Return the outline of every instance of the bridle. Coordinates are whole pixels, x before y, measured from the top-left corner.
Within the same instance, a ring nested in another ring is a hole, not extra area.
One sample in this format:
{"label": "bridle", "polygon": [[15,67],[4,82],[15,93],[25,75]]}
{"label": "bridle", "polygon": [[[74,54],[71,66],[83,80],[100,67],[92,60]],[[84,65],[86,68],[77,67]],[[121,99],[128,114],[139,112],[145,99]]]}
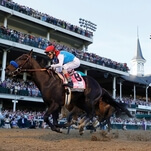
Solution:
{"label": "bridle", "polygon": [[[14,61],[11,61],[10,64],[15,68],[17,68],[12,72],[12,76],[17,76],[19,73],[24,72],[31,72],[40,71],[44,71],[48,70],[44,68],[45,69],[22,69],[29,60],[31,60],[31,55],[27,55],[27,59],[20,65],[16,64],[18,63]],[[19,57],[17,60],[18,60],[21,58]]]}

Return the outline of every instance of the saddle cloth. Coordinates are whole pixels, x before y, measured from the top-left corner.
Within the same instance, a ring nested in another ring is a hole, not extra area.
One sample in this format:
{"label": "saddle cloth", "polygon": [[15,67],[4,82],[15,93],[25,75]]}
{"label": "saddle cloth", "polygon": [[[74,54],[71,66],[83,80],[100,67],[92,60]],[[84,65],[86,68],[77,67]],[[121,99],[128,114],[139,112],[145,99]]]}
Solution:
{"label": "saddle cloth", "polygon": [[[85,82],[82,76],[81,77],[81,73],[77,71],[71,71],[73,72],[69,73],[71,77],[72,83],[73,81],[73,86],[72,91],[83,91],[86,87]],[[62,74],[58,73],[59,76],[63,81],[65,84],[67,81],[66,79]]]}
{"label": "saddle cloth", "polygon": [[78,71],[74,71],[71,73],[70,74],[73,84],[73,89],[76,89],[74,90],[79,89],[85,89],[86,85],[85,86],[85,82],[83,78],[80,73],[76,72]]}

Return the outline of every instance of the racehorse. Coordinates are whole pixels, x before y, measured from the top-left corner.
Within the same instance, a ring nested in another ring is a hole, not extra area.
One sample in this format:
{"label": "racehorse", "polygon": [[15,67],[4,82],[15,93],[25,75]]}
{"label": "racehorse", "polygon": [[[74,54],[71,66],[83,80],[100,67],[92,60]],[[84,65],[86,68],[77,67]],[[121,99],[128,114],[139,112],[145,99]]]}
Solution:
{"label": "racehorse", "polygon": [[[111,126],[110,118],[114,113],[116,116],[120,116],[123,111],[128,117],[133,117],[130,113],[128,109],[127,108],[126,104],[115,101],[106,89],[102,88],[102,96],[98,99],[100,100],[96,102],[95,107],[95,116],[96,116],[98,121],[104,125],[107,124],[108,126],[108,132],[110,132]],[[78,115],[81,114],[83,116],[84,113],[82,112],[80,112],[79,108],[76,108],[78,107],[72,105],[71,103],[70,105],[66,108],[70,111],[67,117],[67,121],[71,124],[72,124],[71,119],[72,121],[72,116],[73,116],[78,113]],[[92,122],[94,123],[92,123],[94,127],[92,129],[96,130],[94,125],[95,121]],[[68,128],[68,134],[70,131],[70,125]]]}
{"label": "racehorse", "polygon": [[118,116],[121,112],[121,111],[120,109],[116,109],[116,108],[109,104],[102,100],[104,99],[100,98],[99,103],[99,107],[97,111],[96,109],[96,115],[98,115],[98,119],[100,124],[103,126],[105,126],[107,123],[108,131],[109,133],[111,128],[111,123],[110,119],[113,114],[118,114]]}
{"label": "racehorse", "polygon": [[114,113],[116,117],[122,115],[120,114],[125,113],[127,116],[132,118],[133,117],[127,108],[127,105],[124,103],[118,102],[114,99],[113,98],[106,89],[102,88],[102,96],[97,103],[95,109],[96,114],[98,117],[99,122],[103,124],[103,125],[107,124],[108,126],[108,132],[110,132],[111,125],[110,118]]}
{"label": "racehorse", "polygon": [[[58,123],[59,113],[61,109],[61,108],[65,103],[66,88],[63,85],[63,81],[53,69],[49,69],[48,73],[48,69],[42,68],[41,67],[37,61],[32,57],[33,50],[29,51],[31,52],[22,55],[13,61],[9,62],[11,63],[6,67],[5,71],[6,75],[11,76],[15,76],[23,72],[28,72],[31,76],[34,82],[40,91],[44,102],[47,105],[47,109],[44,116],[44,121],[50,126],[51,130],[58,132],[61,132]],[[89,76],[84,76],[83,78],[85,82],[86,87],[83,92],[78,92],[76,91],[72,92],[71,98],[71,102],[76,106],[84,111],[85,111],[86,115],[85,121],[82,123],[80,129],[79,127],[79,132],[81,135],[85,124],[93,117],[94,107],[94,102],[96,102],[100,98],[102,94],[102,90],[100,85],[99,84],[96,80]],[[49,119],[49,116],[52,115],[53,120],[53,124]]]}

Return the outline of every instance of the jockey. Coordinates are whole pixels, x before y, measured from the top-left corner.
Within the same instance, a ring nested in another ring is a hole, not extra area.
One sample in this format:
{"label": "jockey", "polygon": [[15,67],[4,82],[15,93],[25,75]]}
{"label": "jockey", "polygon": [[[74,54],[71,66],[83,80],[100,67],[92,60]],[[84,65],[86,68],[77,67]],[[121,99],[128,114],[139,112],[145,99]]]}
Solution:
{"label": "jockey", "polygon": [[70,72],[74,69],[79,67],[80,65],[80,60],[75,56],[71,53],[67,51],[62,50],[62,51],[57,50],[54,45],[49,45],[51,46],[46,47],[45,52],[48,57],[52,60],[56,58],[55,57],[59,60],[58,61],[56,64],[52,64],[52,65],[48,67],[50,68],[55,68],[53,69],[59,68],[63,73],[66,78],[68,83],[63,85],[71,87],[73,87],[73,84],[70,76],[68,72]]}

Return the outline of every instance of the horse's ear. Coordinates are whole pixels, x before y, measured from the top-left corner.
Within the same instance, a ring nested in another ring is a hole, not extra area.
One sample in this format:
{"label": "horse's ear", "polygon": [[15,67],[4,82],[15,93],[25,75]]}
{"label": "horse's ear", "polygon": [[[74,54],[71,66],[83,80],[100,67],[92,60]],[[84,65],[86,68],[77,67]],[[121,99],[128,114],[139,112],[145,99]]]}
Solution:
{"label": "horse's ear", "polygon": [[32,48],[31,51],[29,53],[30,56],[32,56],[33,50]]}

